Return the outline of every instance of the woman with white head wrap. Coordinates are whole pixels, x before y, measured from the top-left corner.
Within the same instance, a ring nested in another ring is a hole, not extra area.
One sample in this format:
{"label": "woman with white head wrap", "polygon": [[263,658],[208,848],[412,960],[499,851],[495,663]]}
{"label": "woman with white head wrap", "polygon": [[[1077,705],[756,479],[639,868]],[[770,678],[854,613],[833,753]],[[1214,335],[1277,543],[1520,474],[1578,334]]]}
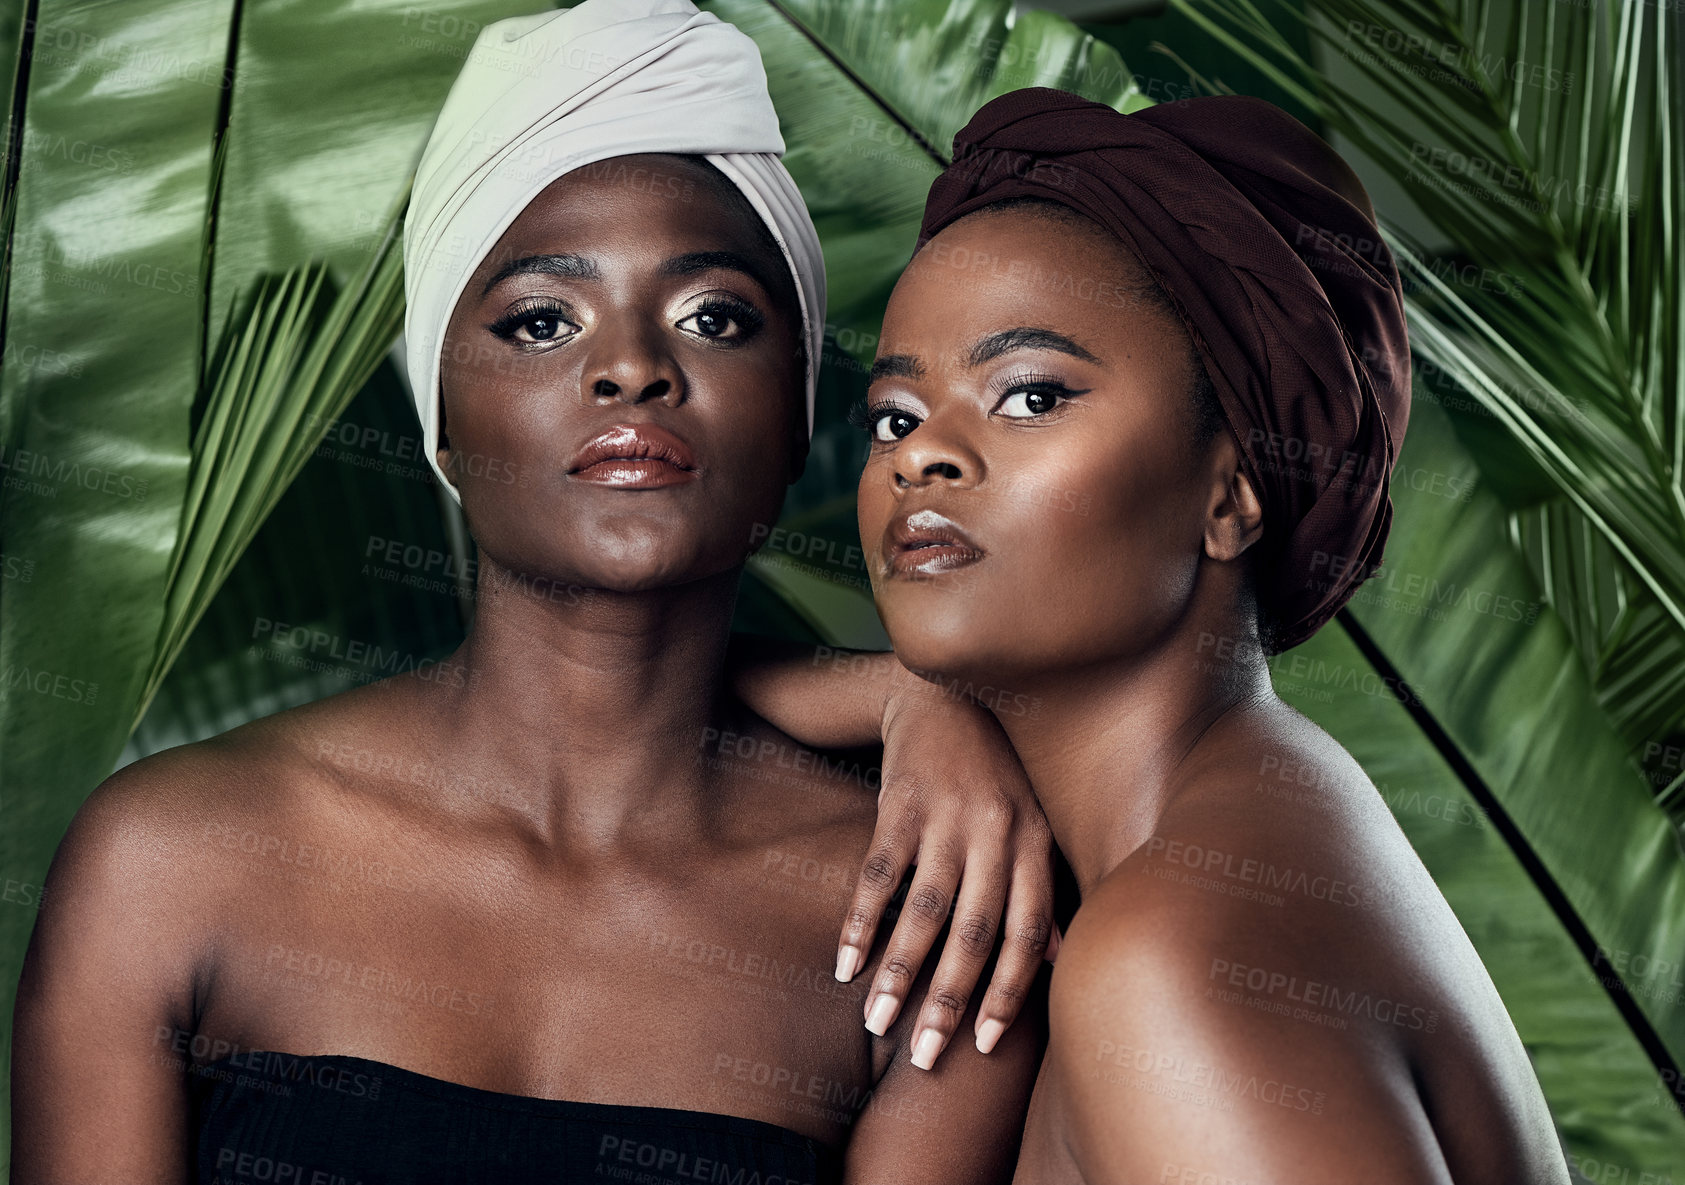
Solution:
{"label": "woman with white head wrap", "polygon": [[810,433],[825,311],[825,272],[818,237],[796,185],[778,157],[785,149],[758,52],[747,36],[685,0],[606,4],[599,0],[567,10],[499,21],[483,30],[442,110],[417,171],[404,237],[407,364],[430,460],[437,467],[439,353],[447,321],[472,271],[531,200],[558,176],[599,160],[646,153],[701,155],[738,187],[773,234],[796,281],[807,361],[805,388]]}
{"label": "woman with white head wrap", "polygon": [[[593,0],[484,28],[428,140],[406,229],[407,359],[430,456],[478,543],[475,623],[454,656],[133,764],[95,791],[61,846],[19,994],[14,1180],[594,1182],[605,1178],[789,1184],[825,1180],[975,1183],[1008,1178],[1039,1049],[1037,1025],[1014,1026],[989,1057],[958,1041],[930,1074],[931,1050],[911,1050],[914,1013],[860,1025],[865,993],[830,977],[835,935],[872,836],[877,772],[803,751],[725,692],[724,657],[738,577],[804,460],[823,319],[823,272],[816,235],[778,155],[783,146],[753,43],[683,0]],[[991,744],[975,729],[941,759],[964,773]],[[908,915],[946,913],[925,893]],[[982,854],[1010,868],[1005,838]]]}

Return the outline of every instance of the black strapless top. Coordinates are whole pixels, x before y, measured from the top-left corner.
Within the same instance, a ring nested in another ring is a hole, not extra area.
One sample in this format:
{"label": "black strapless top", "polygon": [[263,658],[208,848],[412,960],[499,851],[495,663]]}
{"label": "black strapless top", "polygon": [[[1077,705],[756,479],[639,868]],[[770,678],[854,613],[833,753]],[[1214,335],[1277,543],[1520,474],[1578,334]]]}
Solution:
{"label": "black strapless top", "polygon": [[767,1122],[705,1112],[542,1099],[479,1089],[354,1056],[250,1052],[223,1058],[193,1070],[196,1185],[429,1185],[623,1183],[630,1185],[821,1185],[840,1180],[841,1156],[812,1138]]}

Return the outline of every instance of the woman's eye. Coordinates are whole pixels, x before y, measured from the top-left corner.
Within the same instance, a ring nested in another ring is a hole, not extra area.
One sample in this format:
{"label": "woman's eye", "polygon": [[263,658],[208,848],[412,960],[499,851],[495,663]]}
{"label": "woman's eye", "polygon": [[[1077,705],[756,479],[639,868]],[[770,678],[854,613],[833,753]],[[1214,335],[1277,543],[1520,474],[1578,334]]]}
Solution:
{"label": "woman's eye", "polygon": [[906,437],[918,426],[919,420],[903,411],[887,410],[873,417],[871,423],[871,434],[874,440],[887,443]]}
{"label": "woman's eye", "polygon": [[741,341],[751,336],[761,327],[763,320],[758,311],[745,303],[717,301],[703,305],[690,315],[677,323],[678,328],[709,340],[724,341]]}
{"label": "woman's eye", "polygon": [[524,328],[529,339],[533,341],[550,341],[565,333],[569,324],[554,316],[535,316],[524,319],[517,327],[517,331]]}
{"label": "woman's eye", "polygon": [[730,317],[715,313],[701,312],[680,322],[681,326],[689,324],[693,331],[704,337],[715,338],[725,337],[734,323]]}
{"label": "woman's eye", "polygon": [[491,326],[491,331],[498,336],[520,345],[538,345],[567,339],[578,331],[578,326],[552,309],[524,311],[517,309]]}
{"label": "woman's eye", "polygon": [[1028,418],[1045,414],[1055,408],[1064,396],[1056,391],[1043,388],[1029,388],[1010,393],[998,407],[998,413],[1011,418]]}

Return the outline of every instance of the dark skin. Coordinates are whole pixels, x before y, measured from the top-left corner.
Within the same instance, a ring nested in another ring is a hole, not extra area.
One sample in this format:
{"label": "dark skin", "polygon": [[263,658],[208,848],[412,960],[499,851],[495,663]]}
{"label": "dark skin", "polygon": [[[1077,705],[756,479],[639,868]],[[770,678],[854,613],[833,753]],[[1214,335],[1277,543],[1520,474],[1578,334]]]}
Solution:
{"label": "dark skin", "polygon": [[[1333,739],[1275,697],[1259,638],[1249,568],[1264,530],[1263,511],[1227,431],[1196,444],[1186,331],[1149,301],[1114,303],[1050,289],[1028,298],[1022,277],[954,265],[965,258],[1034,261],[1046,274],[1099,277],[1142,292],[1146,279],[1128,249],[1095,225],[1018,210],[980,212],[945,229],[914,258],[889,302],[868,410],[875,438],[859,487],[859,521],[881,615],[905,665],[1035,699],[1037,712],[998,710],[1083,892],[1052,979],[1050,1033],[1015,1180],[1024,1183],[1234,1180],[1315,1185],[1569,1179],[1549,1115],[1522,1045],[1474,949],[1363,771]],[[946,516],[969,543],[902,551],[894,532],[918,510]]]}
{"label": "dark skin", "polygon": [[[1014,1025],[991,1056],[957,1048],[932,1072],[912,1066],[909,1021],[875,1037],[861,1026],[864,990],[832,979],[836,933],[874,834],[876,786],[863,777],[721,751],[714,739],[733,733],[755,751],[794,758],[800,748],[729,694],[724,661],[736,583],[756,525],[772,523],[805,447],[795,306],[774,280],[783,266],[694,159],[625,158],[694,183],[691,200],[578,172],[556,181],[519,217],[471,279],[447,331],[441,464],[454,478],[479,549],[477,613],[468,638],[448,662],[308,705],[126,767],[94,792],[61,845],[21,983],[14,1054],[16,1182],[184,1181],[191,1151],[187,1062],[200,1066],[232,1050],[351,1054],[482,1089],[534,1097],[713,1111],[768,1121],[847,1149],[847,1181],[972,1183],[1008,1176],[1042,1038],[1038,1022]],[[568,462],[585,441],[617,423],[660,424],[693,449],[700,477],[665,489],[626,490],[571,479]],[[755,1086],[754,1066],[777,1067],[873,1106],[811,1105],[784,1086]],[[398,1002],[377,986],[393,975],[436,985],[429,999]],[[744,967],[796,968],[783,987]],[[917,709],[885,690],[865,707]]]}

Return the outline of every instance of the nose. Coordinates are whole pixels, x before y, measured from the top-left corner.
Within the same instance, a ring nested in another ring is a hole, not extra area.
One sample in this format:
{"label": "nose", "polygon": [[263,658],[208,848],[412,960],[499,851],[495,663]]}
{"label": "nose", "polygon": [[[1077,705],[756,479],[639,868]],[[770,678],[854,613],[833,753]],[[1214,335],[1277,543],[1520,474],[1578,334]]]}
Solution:
{"label": "nose", "polygon": [[945,423],[939,414],[921,424],[901,442],[894,453],[894,482],[898,491],[941,484],[964,488],[974,488],[983,477],[983,459],[959,429]]}
{"label": "nose", "polygon": [[621,316],[601,325],[581,377],[582,394],[588,404],[616,400],[631,405],[658,400],[672,407],[682,403],[687,394],[683,374],[657,328],[641,325],[635,317]]}

